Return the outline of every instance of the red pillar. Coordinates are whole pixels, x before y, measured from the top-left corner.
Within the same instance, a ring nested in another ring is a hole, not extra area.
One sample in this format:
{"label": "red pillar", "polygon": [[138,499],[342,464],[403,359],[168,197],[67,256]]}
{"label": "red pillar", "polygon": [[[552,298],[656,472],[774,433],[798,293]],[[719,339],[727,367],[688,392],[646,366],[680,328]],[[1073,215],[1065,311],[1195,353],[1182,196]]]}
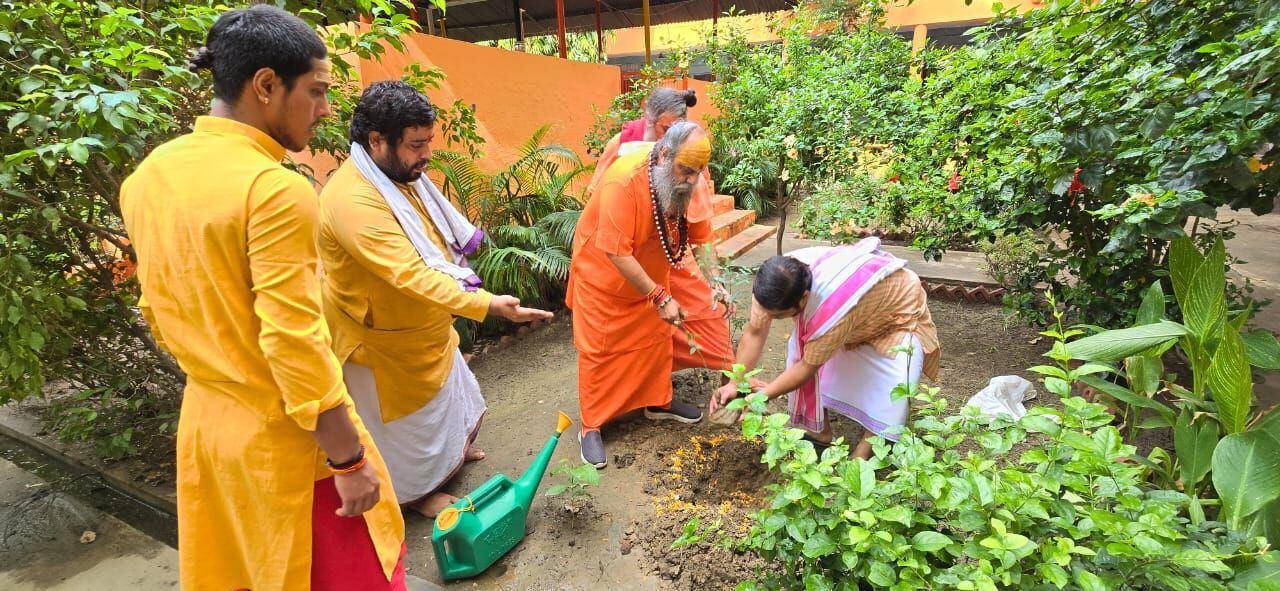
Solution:
{"label": "red pillar", "polygon": [[566,27],[565,22],[565,17],[564,0],[557,0],[556,4],[558,28],[559,51],[561,59],[567,59]]}
{"label": "red pillar", "polygon": [[596,0],[595,3],[596,30],[597,36],[597,42],[598,58],[602,63],[606,59],[603,49],[601,15],[601,4],[600,0]]}

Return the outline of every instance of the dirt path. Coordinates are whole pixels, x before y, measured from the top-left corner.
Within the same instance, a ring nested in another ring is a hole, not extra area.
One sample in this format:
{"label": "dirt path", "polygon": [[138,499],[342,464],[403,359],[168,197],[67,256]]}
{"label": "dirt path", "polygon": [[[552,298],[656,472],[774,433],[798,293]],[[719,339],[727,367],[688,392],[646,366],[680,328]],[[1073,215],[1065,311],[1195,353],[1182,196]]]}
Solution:
{"label": "dirt path", "polygon": [[[446,584],[445,588],[502,590],[551,589],[729,589],[738,578],[751,575],[751,557],[709,556],[691,549],[670,551],[670,544],[693,514],[721,519],[727,527],[745,526],[748,515],[765,496],[761,489],[770,480],[751,445],[706,422],[699,424],[653,423],[639,417],[623,419],[603,431],[611,459],[589,511],[571,515],[558,501],[541,496],[533,505],[525,541],[477,579]],[[507,350],[478,358],[472,363],[490,406],[478,443],[490,455],[482,462],[469,465],[449,488],[455,494],[464,494],[498,471],[518,478],[553,431],[557,409],[576,417],[576,360],[569,323],[558,323],[520,341]],[[1034,331],[1005,318],[1000,307],[949,302],[931,302],[945,352],[941,375],[945,394],[958,405],[997,375],[1027,375],[1024,369],[1041,362],[1040,353],[1049,347]],[[440,583],[430,543],[431,522],[415,515],[406,518],[409,572]],[[684,372],[677,376],[677,397],[703,406],[716,379],[705,372]],[[791,323],[784,322],[774,330],[766,355],[766,374],[775,375],[782,368],[785,332]],[[551,462],[579,461],[577,441],[566,434]],[[848,421],[837,421],[838,433],[857,436],[859,427]],[[549,475],[543,482],[542,491],[554,480]]]}

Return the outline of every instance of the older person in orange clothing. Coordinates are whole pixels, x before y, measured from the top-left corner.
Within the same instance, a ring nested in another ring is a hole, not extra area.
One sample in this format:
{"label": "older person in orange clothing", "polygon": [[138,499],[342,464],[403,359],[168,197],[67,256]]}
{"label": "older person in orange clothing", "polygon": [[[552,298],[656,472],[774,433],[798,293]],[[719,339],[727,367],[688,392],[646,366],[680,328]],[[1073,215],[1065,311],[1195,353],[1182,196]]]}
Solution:
{"label": "older person in orange clothing", "polygon": [[[729,293],[723,286],[709,284],[691,250],[686,255],[687,262],[672,270],[670,276],[670,292],[684,308],[684,329],[673,331],[673,371],[693,368],[730,369],[734,359],[728,320],[735,310],[729,304]],[[646,98],[644,117],[628,123],[607,144],[596,164],[596,170],[587,191],[594,193],[611,165],[621,156],[652,149],[653,143],[663,138],[669,128],[678,122],[687,120],[688,109],[698,104],[694,90],[678,90],[664,87],[652,90]],[[712,201],[714,190],[710,175],[704,170],[694,187],[685,217],[692,223],[708,221],[714,216]],[[704,255],[715,257],[714,250],[707,248]],[[694,335],[694,342],[690,343],[690,335]]]}
{"label": "older person in orange clothing", "polygon": [[599,427],[623,413],[642,408],[649,419],[696,423],[703,415],[696,407],[672,400],[672,332],[684,315],[679,302],[668,292],[671,269],[690,263],[689,244],[706,244],[712,239],[709,221],[692,222],[685,217],[693,189],[709,160],[711,148],[706,132],[695,123],[677,122],[651,150],[623,156],[611,166],[581,216],[575,236],[566,304],[574,311],[574,340],[579,352],[579,396],[583,428],[579,436],[583,462],[602,468],[607,462]]}

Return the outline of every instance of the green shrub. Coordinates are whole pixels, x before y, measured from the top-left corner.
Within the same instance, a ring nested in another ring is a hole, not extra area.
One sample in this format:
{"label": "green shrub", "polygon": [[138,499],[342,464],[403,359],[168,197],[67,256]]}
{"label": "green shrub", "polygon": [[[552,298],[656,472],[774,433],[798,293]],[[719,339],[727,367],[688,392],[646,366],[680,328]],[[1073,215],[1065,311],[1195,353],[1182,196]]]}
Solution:
{"label": "green shrub", "polygon": [[[763,210],[815,193],[825,197],[821,182],[869,174],[883,163],[867,163],[858,151],[873,143],[895,156],[883,177],[898,177],[904,195],[870,193],[847,211],[825,211],[832,220],[867,218],[872,210],[912,234],[913,244],[932,260],[948,250],[992,240],[999,232],[1048,231],[1061,239],[1047,243],[1039,264],[1020,268],[1028,274],[1010,282],[1023,287],[1046,282],[1074,312],[1103,325],[1131,321],[1144,289],[1157,279],[1170,241],[1190,229],[1203,244],[1230,237],[1229,229],[1210,222],[1218,208],[1228,205],[1264,213],[1271,210],[1280,182],[1275,145],[1280,130],[1280,0],[1061,0],[1022,14],[1006,13],[973,32],[973,45],[958,49],[928,49],[913,58],[908,43],[877,27],[876,8],[847,2],[826,3],[779,28],[780,44],[753,46],[731,31],[709,41],[707,60],[721,81],[713,99],[722,114],[711,124],[720,146],[713,166],[722,188],[738,196],[740,204]],[[843,11],[833,32],[811,38],[832,8],[865,10],[864,25],[850,29]],[[1017,303],[1035,319],[1044,313],[1025,300]],[[911,64],[927,73],[922,82],[907,76]]]}
{"label": "green shrub", "polygon": [[[1132,435],[1139,429],[1171,429],[1175,455],[1158,448],[1141,460],[1157,485],[1221,498],[1224,518],[1232,527],[1267,536],[1273,542],[1280,542],[1280,421],[1273,408],[1268,416],[1255,397],[1251,369],[1280,370],[1280,343],[1269,330],[1244,330],[1247,311],[1228,311],[1225,292],[1224,249],[1220,241],[1202,255],[1186,237],[1171,245],[1169,273],[1176,300],[1183,311],[1183,323],[1166,320],[1165,296],[1160,283],[1153,284],[1146,294],[1133,327],[1099,333],[1067,344],[1053,354],[1061,362],[1072,358],[1089,362],[1072,372],[1065,366],[1032,368],[1046,375],[1046,387],[1064,394],[1076,378],[1116,403],[1125,426]],[[1173,375],[1164,376],[1163,356],[1175,345],[1184,353],[1191,371],[1189,385],[1179,385]],[[1114,381],[1102,379],[1107,373],[1115,376]]]}
{"label": "green shrub", "polygon": [[762,399],[751,401],[742,434],[765,440],[764,463],[779,475],[770,505],[757,514],[749,534],[726,542],[739,550],[756,552],[768,562],[753,581],[742,582],[737,589],[961,589],[1225,589],[1233,577],[1275,575],[1280,563],[1263,560],[1265,541],[1229,530],[1224,523],[1193,519],[1188,513],[1192,498],[1181,491],[1149,489],[1141,466],[1123,461],[1136,450],[1125,442],[1103,406],[1077,398],[1064,399],[1064,410],[1035,407],[1019,422],[981,417],[973,408],[952,413],[932,388],[917,393],[915,418],[894,446],[876,438],[872,460],[850,459],[848,446],[841,439],[819,457],[784,414],[767,415]]}
{"label": "green shrub", "polygon": [[[0,141],[0,297],[3,343],[0,347],[0,404],[50,392],[49,422],[65,439],[94,439],[108,456],[128,455],[147,445],[168,445],[185,377],[175,362],[155,345],[137,309],[138,285],[132,277],[134,254],[119,217],[119,185],[150,150],[189,129],[195,117],[206,113],[211,99],[210,85],[185,67],[189,52],[203,44],[207,29],[227,7],[218,2],[50,0],[43,2],[0,0],[0,111],[6,132]],[[319,29],[332,51],[335,116],[319,127],[311,149],[342,157],[348,148],[347,125],[358,92],[355,83],[355,58],[377,59],[415,27],[407,14],[407,0],[361,0],[341,2],[283,2],[286,7],[313,23],[342,22],[360,14],[372,15],[370,26],[361,32],[338,28]],[[429,82],[431,75],[419,70],[414,76]],[[445,136],[462,137],[465,125]]]}

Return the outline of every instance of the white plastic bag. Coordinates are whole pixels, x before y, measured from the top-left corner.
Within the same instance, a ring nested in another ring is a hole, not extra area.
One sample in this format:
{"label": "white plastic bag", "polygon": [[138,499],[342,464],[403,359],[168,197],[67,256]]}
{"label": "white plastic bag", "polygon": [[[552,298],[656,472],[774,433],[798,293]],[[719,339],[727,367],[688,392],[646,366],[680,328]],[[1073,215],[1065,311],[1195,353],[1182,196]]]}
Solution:
{"label": "white plastic bag", "polygon": [[977,406],[984,415],[992,417],[1002,416],[1015,420],[1022,418],[1027,412],[1022,402],[1036,398],[1036,392],[1032,384],[1025,379],[1017,376],[1000,376],[991,379],[988,385],[968,400],[966,405]]}

